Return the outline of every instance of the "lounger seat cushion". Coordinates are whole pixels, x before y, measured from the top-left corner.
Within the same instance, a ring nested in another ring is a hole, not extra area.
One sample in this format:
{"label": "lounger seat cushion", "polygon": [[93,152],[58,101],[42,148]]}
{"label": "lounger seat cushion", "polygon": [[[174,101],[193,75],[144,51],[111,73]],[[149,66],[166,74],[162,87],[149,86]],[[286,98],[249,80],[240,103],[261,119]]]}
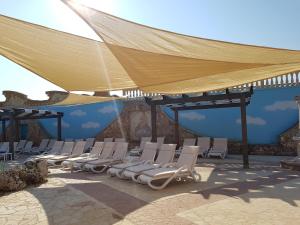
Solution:
{"label": "lounger seat cushion", "polygon": [[142,171],[154,169],[159,167],[159,164],[140,164],[142,165],[133,166],[128,168],[127,171],[133,172],[136,173],[142,172]]}
{"label": "lounger seat cushion", "polygon": [[71,156],[68,156],[64,155],[66,156],[62,155],[60,156],[56,156],[49,159],[52,160],[64,160],[69,158]]}
{"label": "lounger seat cushion", "polygon": [[91,161],[86,164],[95,165],[111,162],[115,160],[111,159],[97,159],[92,161]]}
{"label": "lounger seat cushion", "polygon": [[[78,156],[80,157],[69,158],[64,161],[71,162],[75,162],[76,161],[88,159],[88,156]],[[91,157],[90,159],[92,159]]]}
{"label": "lounger seat cushion", "polygon": [[[159,179],[168,178],[174,174],[178,169],[176,168],[159,168],[155,169],[149,170],[143,172],[142,174],[146,176],[152,177],[154,179]],[[187,169],[180,171],[180,175],[185,172],[189,172],[188,171]]]}
{"label": "lounger seat cushion", "polygon": [[32,158],[39,159],[49,159],[57,156],[59,155],[52,154],[48,154],[50,155],[46,155],[34,157]]}
{"label": "lounger seat cushion", "polygon": [[92,161],[98,160],[100,158],[96,157],[89,157],[87,158],[83,158],[75,161],[75,162],[80,164],[81,163],[88,163]]}
{"label": "lounger seat cushion", "polygon": [[120,169],[124,169],[128,167],[136,166],[140,164],[142,164],[142,162],[129,162],[127,163],[117,164],[113,166],[113,168]]}

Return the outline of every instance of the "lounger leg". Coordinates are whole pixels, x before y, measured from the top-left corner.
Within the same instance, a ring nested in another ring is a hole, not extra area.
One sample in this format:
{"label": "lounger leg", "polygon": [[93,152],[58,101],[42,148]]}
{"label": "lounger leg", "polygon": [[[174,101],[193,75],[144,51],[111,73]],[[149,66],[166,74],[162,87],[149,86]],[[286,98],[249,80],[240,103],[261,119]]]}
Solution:
{"label": "lounger leg", "polygon": [[166,187],[176,176],[176,174],[174,174],[174,175],[167,179],[162,185],[158,186],[156,186],[151,183],[153,180],[149,180],[147,183],[150,188],[151,186],[151,188],[156,190],[160,190]]}
{"label": "lounger leg", "polygon": [[193,180],[196,182],[200,182],[201,180],[201,175],[195,171],[192,171],[191,175],[192,175]]}

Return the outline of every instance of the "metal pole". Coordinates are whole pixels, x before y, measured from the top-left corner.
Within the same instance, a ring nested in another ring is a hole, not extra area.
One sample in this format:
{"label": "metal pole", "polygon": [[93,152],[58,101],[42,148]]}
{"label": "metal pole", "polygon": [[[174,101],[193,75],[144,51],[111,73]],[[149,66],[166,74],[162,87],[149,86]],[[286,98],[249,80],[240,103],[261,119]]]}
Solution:
{"label": "metal pole", "polygon": [[249,168],[248,150],[247,130],[247,124],[246,111],[245,96],[243,95],[240,100],[241,102],[241,109],[240,107],[241,112],[241,116],[242,134],[242,144],[243,162],[243,166],[245,169]]}
{"label": "metal pole", "polygon": [[13,161],[15,158],[15,151],[14,147],[15,135],[15,131],[14,133],[15,127],[15,121],[13,117],[11,115],[10,120],[9,118],[11,129],[12,127],[9,137],[9,152],[11,153]]}
{"label": "metal pole", "polygon": [[174,128],[175,134],[174,132],[175,138],[175,142],[177,145],[178,148],[179,144],[179,117],[178,113],[179,114],[178,110],[174,110],[175,119]]}
{"label": "metal pole", "polygon": [[62,118],[63,117],[59,116],[57,118],[57,140],[60,141],[62,140],[62,124],[61,126],[62,122]]}
{"label": "metal pole", "polygon": [[3,142],[6,142],[6,121],[4,120],[2,120],[2,130]]}
{"label": "metal pole", "polygon": [[151,104],[151,119],[152,135],[152,142],[156,142],[157,140],[157,119],[156,110],[156,106],[155,104]]}
{"label": "metal pole", "polygon": [[19,121],[14,119],[14,123],[15,135],[15,141],[20,141],[20,122]]}

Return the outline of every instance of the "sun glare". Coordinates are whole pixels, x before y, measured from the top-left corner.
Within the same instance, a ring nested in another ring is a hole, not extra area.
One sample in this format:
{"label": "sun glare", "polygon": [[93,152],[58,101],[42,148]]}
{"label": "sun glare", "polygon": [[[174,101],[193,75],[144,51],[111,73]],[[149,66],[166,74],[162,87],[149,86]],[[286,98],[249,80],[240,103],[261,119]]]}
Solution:
{"label": "sun glare", "polygon": [[[59,29],[64,31],[70,33],[77,35],[82,36],[96,40],[101,40],[98,35],[96,35],[94,31],[74,12],[66,5],[60,1],[49,1],[50,13],[54,14],[52,17],[59,25]],[[117,12],[113,1],[101,0],[76,0],[75,2],[101,11],[113,14]]]}

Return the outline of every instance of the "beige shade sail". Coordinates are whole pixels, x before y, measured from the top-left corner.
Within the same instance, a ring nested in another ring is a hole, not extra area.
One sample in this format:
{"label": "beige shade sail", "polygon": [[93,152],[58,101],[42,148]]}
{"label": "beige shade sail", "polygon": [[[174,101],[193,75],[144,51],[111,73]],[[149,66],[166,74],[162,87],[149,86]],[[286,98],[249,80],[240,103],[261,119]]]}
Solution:
{"label": "beige shade sail", "polygon": [[137,87],[122,66],[104,43],[51,29],[0,15],[0,54],[5,57],[22,66],[36,74],[68,91],[102,91],[117,90]]}
{"label": "beige shade sail", "polygon": [[221,89],[239,85],[280,75],[298,71],[300,70],[300,51],[289,50],[247,45],[211,40],[174,33],[138,24],[83,6],[72,0],[62,0],[68,5],[89,24],[104,41],[138,87],[145,91],[163,93],[186,93],[207,91]]}
{"label": "beige shade sail", "polygon": [[71,93],[69,93],[67,97],[64,100],[52,105],[60,106],[67,105],[75,105],[88,104],[104,102],[119,100],[122,98],[114,97],[104,97],[96,96],[82,95]]}

